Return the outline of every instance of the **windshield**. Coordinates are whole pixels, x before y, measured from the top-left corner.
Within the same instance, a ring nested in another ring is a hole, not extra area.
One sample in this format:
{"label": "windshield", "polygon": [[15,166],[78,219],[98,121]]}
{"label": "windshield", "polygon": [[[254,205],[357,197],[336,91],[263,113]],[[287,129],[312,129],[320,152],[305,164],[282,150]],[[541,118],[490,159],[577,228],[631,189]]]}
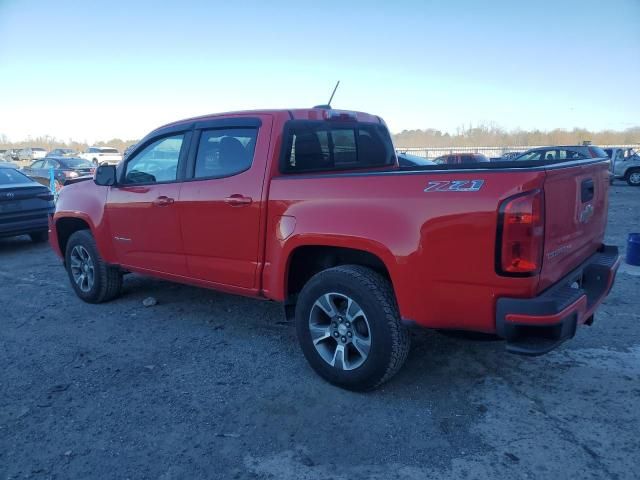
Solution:
{"label": "windshield", "polygon": [[34,147],[31,149],[34,151],[47,151],[44,148]]}
{"label": "windshield", "polygon": [[119,153],[117,149],[111,148],[100,148],[100,152],[103,153],[117,154]]}
{"label": "windshield", "polygon": [[25,175],[21,173],[14,169],[8,168],[0,168],[0,185],[7,185],[28,183],[32,183],[32,180]]}
{"label": "windshield", "polygon": [[76,158],[69,158],[65,159],[61,159],[59,160],[62,165],[67,168],[90,168],[94,166],[91,162],[84,159]]}

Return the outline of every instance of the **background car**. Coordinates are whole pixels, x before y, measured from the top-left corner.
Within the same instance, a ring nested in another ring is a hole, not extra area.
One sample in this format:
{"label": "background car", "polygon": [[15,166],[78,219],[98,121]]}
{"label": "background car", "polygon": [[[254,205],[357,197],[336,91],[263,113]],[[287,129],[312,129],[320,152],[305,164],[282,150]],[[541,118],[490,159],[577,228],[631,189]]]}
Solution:
{"label": "background car", "polygon": [[7,237],[28,234],[34,242],[42,242],[48,239],[48,218],[55,210],[54,197],[48,188],[36,182],[17,170],[9,168],[0,168],[0,237]]}
{"label": "background car", "polygon": [[0,168],[10,168],[17,169],[19,168],[18,165],[12,162],[2,161],[0,161]]}
{"label": "background car", "polygon": [[35,162],[28,167],[23,168],[23,172],[31,178],[45,186],[50,186],[50,174],[51,168],[53,168],[55,181],[55,187],[57,191],[68,183],[81,177],[93,175],[95,167],[92,162],[78,157],[49,157]]}
{"label": "background car", "polygon": [[397,156],[400,168],[410,167],[433,166],[437,164],[431,160],[405,152],[397,152]]}
{"label": "background car", "polygon": [[502,155],[498,158],[497,157],[496,161],[510,161],[521,155],[523,152],[521,151],[517,151],[519,152],[507,152]]}
{"label": "background car", "polygon": [[453,153],[437,157],[434,161],[436,164],[445,165],[468,164],[479,163],[486,163],[490,161],[488,157],[482,154],[476,153]]}
{"label": "background car", "polygon": [[46,157],[61,157],[59,156],[68,157],[76,157],[80,154],[77,151],[69,148],[59,148],[53,150],[48,153],[47,153]]}
{"label": "background car", "polygon": [[38,147],[25,147],[18,152],[18,161],[29,162],[40,159],[45,157],[47,153],[46,149]]}
{"label": "background car", "polygon": [[630,186],[640,186],[640,155],[634,148],[604,148],[605,152],[611,160],[611,166],[612,178],[625,180]]}
{"label": "background car", "polygon": [[95,165],[106,163],[112,165],[119,163],[123,158],[117,149],[109,147],[100,147],[92,146],[94,147],[89,147],[87,151],[79,155],[79,157],[90,161]]}
{"label": "background car", "polygon": [[9,161],[17,161],[18,159],[18,154],[19,150],[17,149],[8,149],[3,152],[5,153],[0,154],[0,160]]}
{"label": "background car", "polygon": [[540,147],[528,150],[512,160],[517,161],[564,161],[572,159],[577,160],[595,158],[608,158],[607,154],[602,148],[591,145],[571,145],[567,146],[556,146]]}

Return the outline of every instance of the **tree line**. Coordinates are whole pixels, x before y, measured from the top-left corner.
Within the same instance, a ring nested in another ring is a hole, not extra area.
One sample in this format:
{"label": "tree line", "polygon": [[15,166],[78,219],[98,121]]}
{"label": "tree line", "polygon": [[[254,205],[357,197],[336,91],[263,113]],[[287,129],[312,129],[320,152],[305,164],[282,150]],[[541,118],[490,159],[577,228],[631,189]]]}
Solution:
{"label": "tree line", "polygon": [[6,135],[0,134],[0,149],[19,149],[27,147],[37,147],[44,148],[49,151],[58,148],[70,148],[82,153],[90,146],[99,146],[115,148],[122,153],[128,146],[135,144],[138,140],[129,139],[123,140],[119,138],[115,138],[104,141],[97,141],[91,144],[73,139],[63,140],[49,136],[29,137],[25,140],[10,142]]}
{"label": "tree line", "polygon": [[585,141],[590,141],[595,145],[640,144],[640,127],[634,127],[619,131],[612,130],[592,131],[580,128],[575,128],[571,130],[561,129],[556,129],[548,131],[537,130],[516,130],[508,131],[494,125],[481,125],[473,127],[459,127],[453,135],[436,129],[416,130],[405,130],[394,135],[394,144],[398,147],[440,147],[525,146],[561,145],[581,144]]}
{"label": "tree line", "polygon": [[[580,144],[584,141],[590,141],[595,145],[640,144],[640,126],[617,131],[613,130],[592,131],[580,128],[575,128],[571,130],[561,129],[556,129],[548,131],[537,130],[506,130],[494,125],[478,125],[480,126],[460,127],[452,134],[435,129],[404,130],[393,135],[394,143],[397,147],[456,147],[561,145]],[[0,149],[8,149],[30,147],[39,147],[50,150],[57,148],[71,148],[80,152],[84,151],[89,147],[88,143],[70,139],[65,141],[51,136],[30,137],[21,141],[10,142],[6,135],[0,134]],[[99,141],[91,145],[113,147],[122,152],[129,146],[135,144],[139,140],[114,138],[106,141]]]}

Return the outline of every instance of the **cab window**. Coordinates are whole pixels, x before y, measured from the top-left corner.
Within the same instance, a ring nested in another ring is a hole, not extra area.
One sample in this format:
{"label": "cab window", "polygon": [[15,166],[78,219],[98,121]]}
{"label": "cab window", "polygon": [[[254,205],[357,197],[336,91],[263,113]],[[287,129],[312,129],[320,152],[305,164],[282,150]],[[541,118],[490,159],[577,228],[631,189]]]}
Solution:
{"label": "cab window", "polygon": [[233,176],[249,169],[253,160],[256,142],[257,128],[228,128],[226,129],[215,129],[203,131],[199,142],[195,166],[195,178],[219,178]]}
{"label": "cab window", "polygon": [[329,122],[297,121],[291,121],[288,127],[288,136],[282,163],[282,172],[287,173],[294,173],[312,171],[346,170],[368,168],[377,168],[392,165],[396,162],[395,153],[387,130],[383,125],[364,123],[342,125]]}
{"label": "cab window", "polygon": [[129,160],[126,165],[124,183],[129,184],[140,184],[159,183],[176,181],[180,154],[185,135],[181,134],[162,138],[150,144]]}

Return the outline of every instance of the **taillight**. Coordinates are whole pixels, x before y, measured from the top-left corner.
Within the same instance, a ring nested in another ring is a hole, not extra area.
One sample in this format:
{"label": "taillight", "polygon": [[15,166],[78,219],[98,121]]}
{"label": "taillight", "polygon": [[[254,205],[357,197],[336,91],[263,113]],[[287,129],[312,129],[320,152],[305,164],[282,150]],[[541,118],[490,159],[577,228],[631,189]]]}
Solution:
{"label": "taillight", "polygon": [[496,269],[498,274],[513,276],[529,276],[537,274],[541,270],[544,238],[544,211],[543,194],[541,190],[536,190],[531,192],[516,195],[503,201],[500,207],[496,254]]}
{"label": "taillight", "polygon": [[53,201],[54,199],[54,195],[50,193],[42,193],[37,195],[37,198],[47,201]]}

